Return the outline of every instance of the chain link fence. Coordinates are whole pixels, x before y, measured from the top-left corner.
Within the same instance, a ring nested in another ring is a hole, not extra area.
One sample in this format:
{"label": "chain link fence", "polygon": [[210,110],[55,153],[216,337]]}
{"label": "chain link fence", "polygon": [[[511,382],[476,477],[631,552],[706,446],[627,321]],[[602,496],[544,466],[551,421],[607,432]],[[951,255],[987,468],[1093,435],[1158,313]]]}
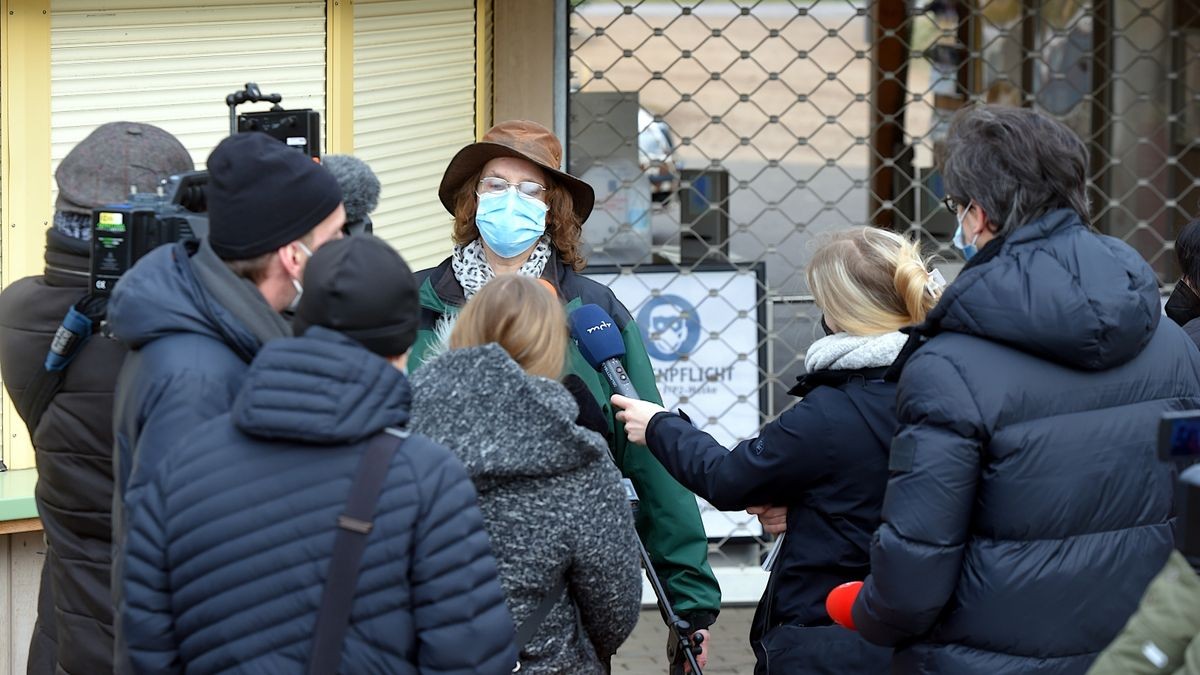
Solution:
{"label": "chain link fence", "polygon": [[[956,221],[939,203],[944,194],[936,163],[951,115],[964,104],[990,102],[1038,107],[1066,122],[1089,144],[1092,157],[1091,194],[1095,226],[1139,249],[1168,288],[1179,276],[1171,242],[1200,202],[1200,0],[1008,0],[908,2],[901,0],[585,0],[571,3],[569,18],[568,156],[570,169],[597,187],[597,210],[585,229],[593,264],[632,310],[646,334],[665,395],[727,444],[745,438],[792,403],[787,390],[802,371],[806,347],[822,332],[803,272],[820,234],[868,223],[917,234],[952,278],[963,262],[950,243]],[[705,523],[718,541],[762,541],[756,525],[744,515],[708,512]],[[719,546],[737,565],[749,560],[732,546]]]}

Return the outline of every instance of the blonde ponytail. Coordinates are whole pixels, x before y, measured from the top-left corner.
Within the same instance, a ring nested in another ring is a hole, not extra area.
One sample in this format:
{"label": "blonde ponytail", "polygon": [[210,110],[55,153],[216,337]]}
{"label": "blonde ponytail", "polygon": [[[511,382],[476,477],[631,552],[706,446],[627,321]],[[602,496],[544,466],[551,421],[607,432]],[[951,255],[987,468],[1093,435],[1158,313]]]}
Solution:
{"label": "blonde ponytail", "polygon": [[817,305],[842,330],[855,335],[877,335],[895,331],[902,327],[922,322],[940,297],[940,284],[932,280],[929,260],[923,258],[918,243],[896,233],[872,227],[866,227],[834,234],[816,252],[806,274]]}

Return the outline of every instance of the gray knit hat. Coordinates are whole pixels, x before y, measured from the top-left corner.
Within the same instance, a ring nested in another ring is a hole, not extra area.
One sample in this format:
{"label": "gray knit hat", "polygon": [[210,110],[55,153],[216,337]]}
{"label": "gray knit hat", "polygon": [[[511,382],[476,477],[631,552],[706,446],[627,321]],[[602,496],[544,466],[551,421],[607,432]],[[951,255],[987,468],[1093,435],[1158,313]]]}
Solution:
{"label": "gray knit hat", "polygon": [[57,211],[90,215],[93,208],[124,200],[134,185],[140,193],[153,191],[161,180],[169,176],[194,170],[194,164],[187,150],[176,137],[156,126],[132,122],[112,122],[100,126],[72,149],[59,165],[55,175],[59,190],[56,205]]}

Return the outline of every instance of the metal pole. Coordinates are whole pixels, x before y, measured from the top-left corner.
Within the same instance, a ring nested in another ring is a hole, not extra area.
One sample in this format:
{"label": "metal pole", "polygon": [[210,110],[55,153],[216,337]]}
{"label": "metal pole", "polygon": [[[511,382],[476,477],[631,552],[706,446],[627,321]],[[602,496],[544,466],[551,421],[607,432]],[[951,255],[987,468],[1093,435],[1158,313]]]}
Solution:
{"label": "metal pole", "polygon": [[703,675],[693,650],[691,643],[687,636],[687,631],[689,624],[675,613],[650,559],[648,552],[638,536],[636,537],[643,566],[659,604],[660,609],[668,628],[674,636],[694,674]]}

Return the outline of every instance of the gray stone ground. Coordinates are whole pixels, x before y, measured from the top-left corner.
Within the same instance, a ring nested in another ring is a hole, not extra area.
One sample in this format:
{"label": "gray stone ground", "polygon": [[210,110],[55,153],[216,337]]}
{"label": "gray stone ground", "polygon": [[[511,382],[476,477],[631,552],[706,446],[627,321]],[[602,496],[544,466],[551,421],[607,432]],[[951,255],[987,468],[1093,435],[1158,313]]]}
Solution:
{"label": "gray stone ground", "polygon": [[[704,670],[705,675],[748,675],[753,672],[754,658],[747,639],[754,611],[754,607],[730,607],[722,610],[719,621],[713,628],[711,657],[708,665]],[[623,675],[665,675],[665,649],[667,634],[657,610],[647,610],[642,612],[637,628],[613,660],[613,673]]]}

